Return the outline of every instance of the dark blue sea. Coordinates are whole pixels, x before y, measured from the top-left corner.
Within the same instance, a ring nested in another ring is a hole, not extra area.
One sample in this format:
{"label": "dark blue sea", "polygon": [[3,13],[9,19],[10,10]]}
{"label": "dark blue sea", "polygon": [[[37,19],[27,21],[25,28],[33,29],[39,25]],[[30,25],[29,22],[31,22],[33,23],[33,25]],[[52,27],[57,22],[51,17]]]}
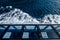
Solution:
{"label": "dark blue sea", "polygon": [[33,17],[38,18],[45,16],[43,15],[52,14],[60,14],[60,0],[0,0],[0,6],[13,6],[14,8],[18,8],[25,12],[29,14]]}

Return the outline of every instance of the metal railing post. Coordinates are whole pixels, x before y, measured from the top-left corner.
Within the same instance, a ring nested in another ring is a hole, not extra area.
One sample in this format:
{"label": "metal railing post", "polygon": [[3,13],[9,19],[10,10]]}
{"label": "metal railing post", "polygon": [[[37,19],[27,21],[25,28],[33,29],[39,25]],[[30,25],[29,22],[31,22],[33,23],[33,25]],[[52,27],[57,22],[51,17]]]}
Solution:
{"label": "metal railing post", "polygon": [[8,27],[5,29],[0,38],[2,38],[9,28],[10,26],[9,24]]}

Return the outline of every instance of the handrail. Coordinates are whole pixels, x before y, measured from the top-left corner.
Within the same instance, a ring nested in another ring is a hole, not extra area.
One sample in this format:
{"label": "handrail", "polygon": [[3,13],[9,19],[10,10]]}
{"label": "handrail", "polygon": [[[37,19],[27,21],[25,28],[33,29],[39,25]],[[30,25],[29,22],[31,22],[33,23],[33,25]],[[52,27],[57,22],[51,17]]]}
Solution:
{"label": "handrail", "polygon": [[[40,26],[44,26],[48,27],[51,26],[51,27],[60,39],[60,35],[54,27],[54,25],[58,25],[56,26],[60,25],[60,24],[0,24],[0,26],[8,26],[5,30],[3,34],[2,34],[0,38],[2,38],[5,33],[6,33],[10,26],[22,26],[22,33],[24,31],[24,27],[27,26],[33,26],[37,27],[37,32],[38,32],[41,34],[42,33],[38,31],[40,30],[39,27]],[[42,38],[42,36],[40,35],[41,37],[40,38]],[[42,40],[43,39],[41,39],[41,40]]]}
{"label": "handrail", "polygon": [[40,26],[47,25],[60,25],[60,24],[0,24],[1,25],[6,25],[6,26],[10,25],[14,26],[15,25],[19,26],[22,25],[42,25]]}

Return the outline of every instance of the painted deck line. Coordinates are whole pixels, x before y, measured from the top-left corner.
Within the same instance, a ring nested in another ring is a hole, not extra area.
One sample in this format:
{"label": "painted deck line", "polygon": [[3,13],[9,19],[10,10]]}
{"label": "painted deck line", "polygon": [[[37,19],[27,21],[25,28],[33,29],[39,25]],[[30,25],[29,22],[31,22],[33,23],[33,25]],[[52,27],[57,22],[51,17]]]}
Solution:
{"label": "painted deck line", "polygon": [[41,32],[43,38],[48,38],[48,36],[46,32]]}
{"label": "painted deck line", "polygon": [[29,32],[24,32],[22,38],[29,38]]}
{"label": "painted deck line", "polygon": [[2,37],[5,38],[10,38],[11,34],[11,32],[6,32],[4,36]]}

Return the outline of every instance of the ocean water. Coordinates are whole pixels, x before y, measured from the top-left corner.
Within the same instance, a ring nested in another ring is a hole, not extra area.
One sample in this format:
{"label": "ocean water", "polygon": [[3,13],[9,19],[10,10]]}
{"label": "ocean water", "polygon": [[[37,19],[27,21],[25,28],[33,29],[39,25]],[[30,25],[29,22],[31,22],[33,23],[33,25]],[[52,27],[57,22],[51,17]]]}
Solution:
{"label": "ocean water", "polygon": [[[31,15],[31,16],[35,18],[40,18],[41,17],[42,18],[44,15],[47,15],[47,14],[60,14],[60,0],[0,0],[0,6],[13,6],[13,8],[18,8],[21,9],[23,11]],[[9,31],[8,34],[9,34],[10,31],[12,33],[12,35],[15,35],[16,38],[16,36],[19,37],[19,35],[17,35],[19,33],[20,30],[18,30],[16,31],[13,27],[10,27],[10,29],[8,30]],[[55,34],[53,32],[50,32],[51,30],[50,29],[45,31],[47,31],[49,37],[52,37],[50,34],[50,33],[52,33],[54,39],[56,37],[54,36]],[[0,28],[1,31],[0,32],[2,32],[0,34],[2,34],[4,32],[4,29],[2,29]],[[44,36],[47,33],[43,32]],[[21,29],[20,27],[16,27],[17,29],[19,29],[19,28]],[[29,29],[29,27],[26,28]],[[5,36],[3,38],[8,36]],[[14,36],[12,36],[12,39]],[[15,32],[17,33],[15,34]],[[23,36],[24,38],[25,36]],[[32,29],[32,28],[31,28]],[[59,28],[60,29],[60,28]],[[34,31],[34,30],[33,30]],[[28,34],[28,33],[27,33]],[[45,34],[44,33],[45,33]],[[54,34],[54,35],[53,35]],[[27,37],[28,37],[28,36]]]}
{"label": "ocean water", "polygon": [[13,6],[15,8],[19,8],[23,11],[29,14],[33,17],[38,18],[45,16],[43,15],[52,14],[60,14],[60,0],[0,0],[0,6]]}

